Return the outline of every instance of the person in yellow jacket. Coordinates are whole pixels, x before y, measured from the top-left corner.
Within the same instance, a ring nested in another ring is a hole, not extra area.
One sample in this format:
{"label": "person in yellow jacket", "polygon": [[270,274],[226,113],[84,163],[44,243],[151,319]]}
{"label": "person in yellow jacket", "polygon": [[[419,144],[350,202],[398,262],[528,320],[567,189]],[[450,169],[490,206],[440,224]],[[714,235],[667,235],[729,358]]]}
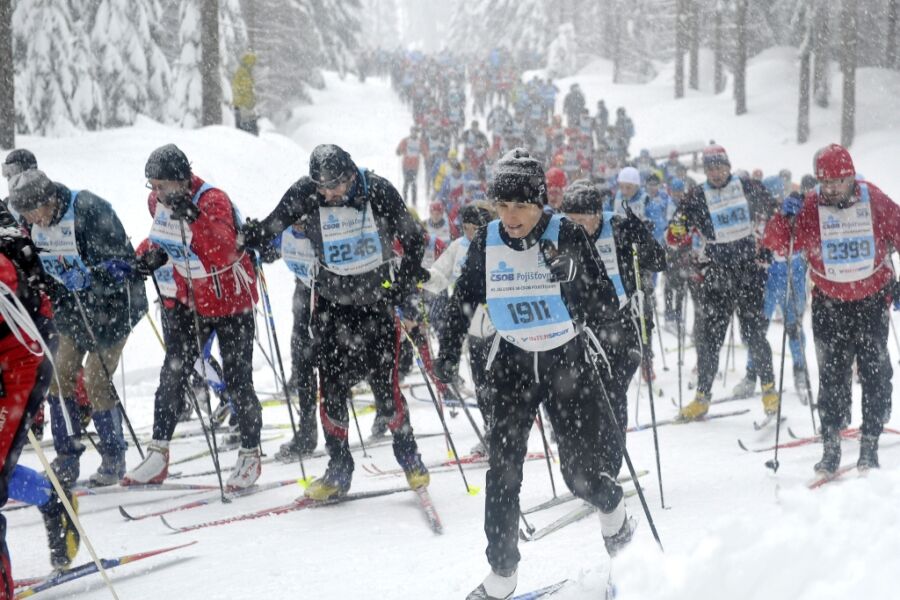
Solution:
{"label": "person in yellow jacket", "polygon": [[257,117],[255,109],[256,99],[252,69],[256,62],[256,55],[252,53],[247,53],[242,57],[240,66],[236,70],[231,82],[232,90],[232,102],[234,110],[236,127],[258,136]]}

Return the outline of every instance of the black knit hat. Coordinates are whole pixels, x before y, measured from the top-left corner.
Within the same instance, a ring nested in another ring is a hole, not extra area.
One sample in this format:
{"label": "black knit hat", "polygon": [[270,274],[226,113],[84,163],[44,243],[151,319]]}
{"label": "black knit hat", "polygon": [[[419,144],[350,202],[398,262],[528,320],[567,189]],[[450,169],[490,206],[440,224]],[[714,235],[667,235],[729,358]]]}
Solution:
{"label": "black knit hat", "polygon": [[9,183],[9,201],[12,208],[19,213],[29,212],[43,205],[51,199],[56,191],[56,187],[43,172],[37,169],[29,169],[13,176]]}
{"label": "black knit hat", "polygon": [[325,187],[335,185],[358,170],[349,153],[337,145],[331,144],[322,144],[314,148],[309,160],[309,176],[316,184]]}
{"label": "black knit hat", "polygon": [[495,201],[501,200],[515,202],[532,203],[542,206],[547,203],[547,187],[544,170],[541,162],[530,156],[527,150],[520,148],[516,148],[505,155],[499,160],[494,170],[493,177],[487,188],[487,196]]}
{"label": "black knit hat", "polygon": [[10,152],[7,156],[2,166],[2,175],[8,179],[17,174],[30,169],[37,169],[37,163],[36,158],[32,152],[26,149],[17,149]]}
{"label": "black knit hat", "polygon": [[480,227],[491,221],[491,214],[487,209],[470,204],[463,207],[460,211],[460,219],[463,224],[472,224]]}
{"label": "black knit hat", "polygon": [[565,191],[560,211],[564,213],[583,214],[598,214],[602,212],[602,195],[599,189],[586,179],[574,181]]}
{"label": "black knit hat", "polygon": [[186,156],[175,144],[168,144],[154,150],[149,157],[145,166],[145,178],[169,181],[182,181],[191,179],[191,166]]}

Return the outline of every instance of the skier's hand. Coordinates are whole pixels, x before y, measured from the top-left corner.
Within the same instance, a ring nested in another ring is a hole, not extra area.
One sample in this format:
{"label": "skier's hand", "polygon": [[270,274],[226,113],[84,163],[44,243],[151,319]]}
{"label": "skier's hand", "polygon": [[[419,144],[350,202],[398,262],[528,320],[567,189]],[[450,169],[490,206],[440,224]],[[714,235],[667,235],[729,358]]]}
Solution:
{"label": "skier's hand", "polygon": [[76,267],[68,270],[63,273],[61,277],[64,286],[69,290],[74,292],[83,290],[89,288],[91,283],[90,273]]}
{"label": "skier's hand", "polygon": [[134,271],[142,277],[149,277],[158,269],[168,263],[169,257],[165,250],[158,246],[153,246],[137,258],[135,262]]}
{"label": "skier's hand", "polygon": [[200,210],[193,202],[191,196],[186,193],[178,193],[167,197],[165,203],[172,208],[172,217],[177,220],[185,222],[189,224],[193,223],[200,216]]}
{"label": "skier's hand", "polygon": [[436,380],[445,384],[454,384],[458,379],[458,364],[448,359],[439,356],[433,363],[432,371]]}
{"label": "skier's hand", "polygon": [[900,311],[900,281],[893,281],[891,285],[891,293],[893,301],[893,307],[895,311]]}
{"label": "skier's hand", "polygon": [[798,192],[792,192],[783,200],[782,209],[783,215],[789,218],[794,218],[801,210],[804,201]]}
{"label": "skier's hand", "polygon": [[125,282],[132,273],[133,271],[132,265],[121,259],[107,259],[109,260],[102,261],[99,266],[106,271],[109,275],[116,283],[121,284]]}
{"label": "skier's hand", "polygon": [[680,242],[687,237],[687,227],[683,218],[679,218],[672,221],[669,225],[668,230],[671,237]]}
{"label": "skier's hand", "polygon": [[564,283],[573,281],[577,276],[579,271],[577,262],[571,257],[567,255],[559,255],[550,262],[549,267],[551,274],[550,281],[554,283]]}
{"label": "skier's hand", "polygon": [[248,217],[242,227],[241,233],[243,237],[243,243],[245,248],[253,250],[261,250],[265,244],[263,227],[259,220]]}

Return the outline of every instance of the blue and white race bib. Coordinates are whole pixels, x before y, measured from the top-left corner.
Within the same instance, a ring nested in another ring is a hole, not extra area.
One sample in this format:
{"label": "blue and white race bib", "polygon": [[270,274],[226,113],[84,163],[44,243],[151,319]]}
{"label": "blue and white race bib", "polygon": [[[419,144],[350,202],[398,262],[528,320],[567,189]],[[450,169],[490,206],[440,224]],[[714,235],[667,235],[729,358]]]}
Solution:
{"label": "blue and white race bib", "polygon": [[177,285],[174,278],[174,268],[170,257],[168,262],[154,272],[154,277],[157,283],[161,295],[170,298],[177,298]]}
{"label": "blue and white race bib", "polygon": [[462,250],[458,255],[452,269],[451,276],[452,282],[458,280],[461,275],[461,271],[466,259],[471,242],[467,237],[463,236],[459,240],[458,244]]}
{"label": "blue and white race bib", "polygon": [[[551,273],[537,244],[524,251],[510,249],[502,240],[499,232],[500,220],[489,223],[486,241],[486,293],[488,312],[491,319],[502,338],[526,351],[544,351],[556,348],[570,341],[578,334],[561,294],[560,284],[551,282]],[[554,215],[542,237],[558,246],[561,216]]]}
{"label": "blue and white race bib", "polygon": [[367,201],[365,208],[361,211],[351,207],[320,207],[320,222],[324,254],[322,261],[325,268],[335,274],[345,276],[366,273],[378,268],[383,262],[383,253],[381,241],[370,203]]}
{"label": "blue and white race bib", "polygon": [[297,230],[292,226],[283,232],[281,242],[281,251],[282,257],[288,267],[307,287],[312,287],[313,269],[317,259],[311,242],[302,231]]}
{"label": "blue and white race bib", "polygon": [[78,253],[75,232],[75,207],[78,191],[72,189],[69,205],[62,218],[57,224],[45,227],[36,224],[32,226],[31,235],[35,246],[39,249],[41,262],[45,271],[57,280],[62,281],[62,275],[67,271],[73,269],[79,269],[88,274],[88,269]]}
{"label": "blue and white race bib", "polygon": [[845,209],[818,205],[822,256],[825,278],[830,281],[842,283],[862,280],[872,275],[875,271],[875,241],[869,192],[866,184],[860,183],[860,201]]}
{"label": "blue and white race bib", "polygon": [[604,265],[607,274],[612,281],[614,285],[620,308],[624,307],[627,303],[628,299],[622,280],[619,269],[618,260],[611,219],[615,214],[611,212],[603,212],[603,222],[599,236],[595,243],[599,255]]}
{"label": "blue and white race bib", "polygon": [[715,234],[715,240],[709,240],[710,243],[721,244],[734,242],[750,236],[753,232],[753,226],[748,202],[744,194],[742,183],[738,177],[732,176],[727,185],[719,189],[712,188],[708,182],[703,185],[704,193]]}
{"label": "blue and white race bib", "polygon": [[[197,279],[207,277],[208,273],[196,253],[191,249],[192,233],[190,226],[185,223],[184,229],[186,244],[182,242],[182,221],[172,219],[172,210],[157,201],[156,211],[149,239],[163,248],[169,256],[174,267],[182,276]],[[193,196],[192,201],[196,206],[202,194],[213,187],[209,183],[204,183]],[[185,257],[187,257],[190,273],[185,270]]]}

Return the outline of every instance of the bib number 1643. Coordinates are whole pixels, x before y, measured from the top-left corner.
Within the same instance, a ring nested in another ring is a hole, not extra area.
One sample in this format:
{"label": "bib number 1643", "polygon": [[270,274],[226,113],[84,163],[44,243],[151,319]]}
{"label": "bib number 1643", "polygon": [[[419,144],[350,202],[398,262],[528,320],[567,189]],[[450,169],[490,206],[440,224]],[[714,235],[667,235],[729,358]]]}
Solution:
{"label": "bib number 1643", "polygon": [[526,301],[506,304],[514,324],[527,324],[537,320],[539,321],[549,319],[551,316],[549,308],[545,300],[538,301]]}

